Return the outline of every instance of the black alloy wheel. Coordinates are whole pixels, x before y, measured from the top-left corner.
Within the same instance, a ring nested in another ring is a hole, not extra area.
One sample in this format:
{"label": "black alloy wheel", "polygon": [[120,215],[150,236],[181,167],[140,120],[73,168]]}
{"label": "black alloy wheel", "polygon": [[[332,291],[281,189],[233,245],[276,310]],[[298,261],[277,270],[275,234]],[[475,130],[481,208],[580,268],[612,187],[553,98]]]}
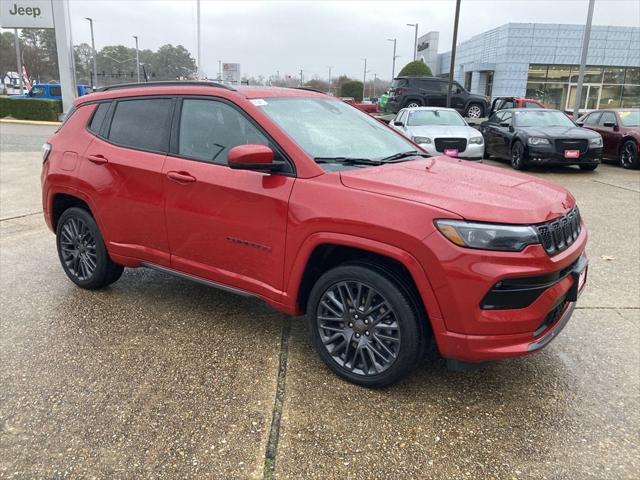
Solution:
{"label": "black alloy wheel", "polygon": [[330,368],[339,375],[357,384],[365,386],[384,386],[393,383],[408,373],[411,368],[417,364],[420,353],[422,335],[417,314],[409,294],[390,277],[383,272],[363,265],[347,264],[329,271],[318,280],[311,293],[307,315],[313,342],[321,357]]}
{"label": "black alloy wheel", "polygon": [[527,165],[526,164],[526,154],[524,146],[521,141],[517,141],[512,145],[511,152],[511,164],[514,169],[519,170],[525,170]]}
{"label": "black alloy wheel", "polygon": [[74,207],[64,211],[57,223],[56,234],[56,242],[60,261],[67,276],[77,285],[86,289],[96,289],[104,287],[118,280],[123,273],[124,267],[113,262],[109,256],[97,225],[90,213],[82,208]]}
{"label": "black alloy wheel", "polygon": [[638,150],[636,144],[631,140],[627,140],[620,149],[619,162],[622,167],[626,169],[636,169],[639,167]]}

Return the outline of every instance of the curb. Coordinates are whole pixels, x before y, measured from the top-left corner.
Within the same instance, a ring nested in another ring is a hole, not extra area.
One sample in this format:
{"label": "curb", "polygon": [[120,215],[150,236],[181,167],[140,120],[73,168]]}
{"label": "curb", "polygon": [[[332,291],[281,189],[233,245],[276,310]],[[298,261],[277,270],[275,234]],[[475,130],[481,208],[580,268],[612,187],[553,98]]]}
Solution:
{"label": "curb", "polygon": [[35,125],[60,126],[62,122],[44,121],[28,120],[10,119],[6,119],[2,118],[4,119],[0,119],[0,123],[18,124]]}

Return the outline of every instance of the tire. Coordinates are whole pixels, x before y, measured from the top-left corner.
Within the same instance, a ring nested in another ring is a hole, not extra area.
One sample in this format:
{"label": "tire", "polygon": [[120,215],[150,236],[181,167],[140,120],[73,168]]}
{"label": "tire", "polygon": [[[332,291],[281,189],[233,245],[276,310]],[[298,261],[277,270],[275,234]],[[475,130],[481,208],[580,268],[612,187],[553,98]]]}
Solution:
{"label": "tire", "polygon": [[431,335],[427,331],[427,318],[418,311],[413,295],[404,283],[383,268],[363,263],[348,263],[329,270],[321,276],[311,290],[306,316],[312,342],[320,357],[333,372],[352,383],[367,387],[381,387],[391,385],[407,375],[422,359],[429,345],[433,344]]}
{"label": "tire", "polygon": [[579,165],[579,168],[584,171],[595,171],[599,164],[586,164],[584,165]]}
{"label": "tire", "polygon": [[484,108],[481,104],[475,103],[470,103],[465,111],[465,117],[470,118],[482,118],[484,114]]}
{"label": "tire", "polygon": [[519,141],[515,141],[511,148],[511,165],[514,169],[522,171],[526,170],[527,166],[527,158],[526,151],[523,144]]}
{"label": "tire", "polygon": [[74,207],[66,210],[59,219],[56,230],[56,243],[58,254],[62,267],[69,279],[81,288],[93,290],[103,288],[119,279],[123,272],[124,267],[113,262],[108,254],[101,234],[95,221],[89,212],[82,208]]}
{"label": "tire", "polygon": [[407,100],[403,108],[414,108],[423,106],[423,103],[419,100]]}
{"label": "tire", "polygon": [[620,147],[619,162],[622,167],[626,169],[635,169],[639,168],[640,164],[638,156],[638,149],[634,141],[628,140]]}

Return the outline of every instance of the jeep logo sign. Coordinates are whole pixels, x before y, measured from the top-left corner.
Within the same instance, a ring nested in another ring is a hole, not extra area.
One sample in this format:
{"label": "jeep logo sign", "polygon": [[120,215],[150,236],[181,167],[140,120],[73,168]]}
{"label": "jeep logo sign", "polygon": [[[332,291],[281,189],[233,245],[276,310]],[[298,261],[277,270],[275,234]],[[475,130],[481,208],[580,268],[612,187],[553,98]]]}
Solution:
{"label": "jeep logo sign", "polygon": [[54,28],[53,20],[51,0],[2,0],[0,3],[0,26],[3,28]]}

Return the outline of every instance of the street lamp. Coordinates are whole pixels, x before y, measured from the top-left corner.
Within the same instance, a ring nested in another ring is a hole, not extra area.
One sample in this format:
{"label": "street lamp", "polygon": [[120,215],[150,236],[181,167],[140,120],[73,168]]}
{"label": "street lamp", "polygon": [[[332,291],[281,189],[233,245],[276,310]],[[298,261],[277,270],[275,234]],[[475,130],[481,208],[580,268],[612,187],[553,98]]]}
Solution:
{"label": "street lamp", "polygon": [[363,86],[362,99],[363,101],[366,95],[366,84],[367,64],[367,60],[366,58],[362,58],[363,62],[364,61],[363,80]]}
{"label": "street lamp", "polygon": [[329,76],[328,81],[328,88],[329,92],[327,93],[331,94],[331,74],[332,66],[328,66],[328,72]]}
{"label": "street lamp", "polygon": [[138,36],[133,35],[134,40],[135,38],[136,52],[136,67],[137,79],[137,83],[140,83],[140,68],[139,55],[138,40]]}
{"label": "street lamp", "polygon": [[392,67],[392,74],[391,79],[393,82],[393,80],[395,76],[395,64],[396,58],[400,57],[396,55],[396,44],[397,40],[398,39],[395,38],[391,39],[387,39],[387,41],[393,42],[393,48]]}
{"label": "street lamp", "polygon": [[415,27],[414,47],[413,60],[415,61],[417,58],[417,49],[418,29],[418,23],[414,24],[406,24],[406,25],[411,27]]}
{"label": "street lamp", "polygon": [[93,85],[94,89],[97,88],[97,66],[96,53],[94,37],[93,19],[89,17],[84,18],[89,21],[90,26],[91,38],[92,53],[93,61]]}

